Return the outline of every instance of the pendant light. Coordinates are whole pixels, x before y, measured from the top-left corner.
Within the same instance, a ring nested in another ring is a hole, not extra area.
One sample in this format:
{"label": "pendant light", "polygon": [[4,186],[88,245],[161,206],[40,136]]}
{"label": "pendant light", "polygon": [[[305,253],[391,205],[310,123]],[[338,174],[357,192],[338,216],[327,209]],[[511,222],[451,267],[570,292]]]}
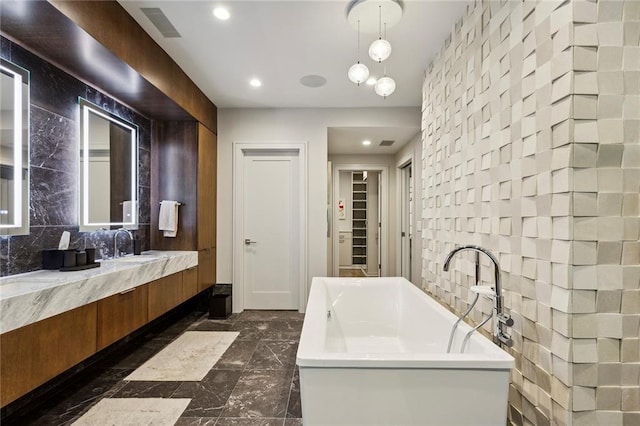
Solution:
{"label": "pendant light", "polygon": [[[348,71],[348,76],[351,81],[359,85],[367,80],[369,76],[369,70],[366,65],[360,63],[359,59],[356,64],[352,65]],[[360,22],[358,19],[358,32],[357,53],[357,57],[359,57],[360,45]]]}
{"label": "pendant light", "polygon": [[[379,6],[379,38],[372,43],[369,48],[369,56],[375,61],[380,63],[390,57],[392,50],[391,44],[387,40],[382,38],[382,22],[381,13],[382,6]],[[386,37],[386,22],[385,24],[385,39]]]}
{"label": "pendant light", "polygon": [[374,87],[374,91],[380,96],[385,98],[390,95],[395,91],[396,85],[395,81],[391,78],[386,75],[386,67],[385,65],[384,73],[384,77],[377,80]]}

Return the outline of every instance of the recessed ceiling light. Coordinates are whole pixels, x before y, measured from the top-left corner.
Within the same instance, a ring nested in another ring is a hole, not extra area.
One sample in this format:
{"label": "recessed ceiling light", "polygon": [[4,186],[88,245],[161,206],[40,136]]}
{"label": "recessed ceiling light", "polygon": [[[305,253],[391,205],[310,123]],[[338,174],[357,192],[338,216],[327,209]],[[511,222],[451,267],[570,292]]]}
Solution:
{"label": "recessed ceiling light", "polygon": [[367,146],[371,144],[371,141],[369,140],[363,140],[362,143],[363,145]]}
{"label": "recessed ceiling light", "polygon": [[221,20],[227,20],[230,18],[230,14],[228,10],[226,8],[222,7],[216,7],[213,11],[214,16],[217,18]]}
{"label": "recessed ceiling light", "polygon": [[260,87],[262,84],[260,80],[256,78],[254,78],[250,80],[249,84],[253,87]]}
{"label": "recessed ceiling light", "polygon": [[369,78],[366,82],[366,84],[370,86],[374,85],[377,81],[377,79],[373,77]]}

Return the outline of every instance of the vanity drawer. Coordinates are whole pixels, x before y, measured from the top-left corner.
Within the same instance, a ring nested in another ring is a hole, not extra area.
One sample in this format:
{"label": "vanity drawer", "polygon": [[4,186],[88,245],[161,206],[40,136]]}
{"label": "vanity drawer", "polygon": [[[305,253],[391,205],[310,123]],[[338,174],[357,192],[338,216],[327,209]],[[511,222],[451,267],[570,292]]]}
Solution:
{"label": "vanity drawer", "polygon": [[187,300],[194,296],[198,293],[198,266],[182,271],[183,277],[183,300]]}
{"label": "vanity drawer", "polygon": [[0,405],[4,406],[87,358],[96,352],[96,302],[89,304],[31,324],[0,335],[0,395]]}
{"label": "vanity drawer", "polygon": [[142,285],[98,301],[97,342],[97,349],[100,350],[134,331],[144,325],[148,322],[148,285]]}
{"label": "vanity drawer", "polygon": [[183,301],[183,274],[180,272],[159,279],[148,284],[149,288],[148,307],[148,320],[150,321],[158,317],[178,305]]}

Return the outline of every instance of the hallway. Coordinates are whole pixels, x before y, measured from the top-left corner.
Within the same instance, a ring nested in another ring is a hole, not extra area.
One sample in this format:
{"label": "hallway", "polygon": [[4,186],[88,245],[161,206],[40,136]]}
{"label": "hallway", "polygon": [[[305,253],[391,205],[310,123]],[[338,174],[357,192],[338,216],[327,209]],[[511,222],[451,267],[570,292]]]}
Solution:
{"label": "hallway", "polygon": [[[302,426],[301,415],[298,372],[295,362],[298,343],[304,315],[291,311],[246,311],[241,314],[233,314],[228,320],[209,320],[207,314],[190,311],[164,327],[156,327],[125,345],[111,356],[82,372],[47,402],[23,417],[3,419],[3,425],[71,425],[100,401],[109,398],[190,398],[190,402],[175,425],[242,426]],[[123,379],[187,331],[237,331],[239,335],[227,350],[201,381],[128,381]]]}

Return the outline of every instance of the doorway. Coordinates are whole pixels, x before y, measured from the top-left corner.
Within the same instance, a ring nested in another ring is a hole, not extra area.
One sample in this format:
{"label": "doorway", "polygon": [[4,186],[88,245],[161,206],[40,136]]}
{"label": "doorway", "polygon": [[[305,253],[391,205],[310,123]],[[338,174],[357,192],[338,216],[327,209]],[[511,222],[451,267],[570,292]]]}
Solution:
{"label": "doorway", "polygon": [[306,144],[273,145],[236,143],[234,150],[234,225],[233,240],[234,252],[233,295],[234,312],[240,312],[245,309],[290,309],[303,310],[306,297]]}
{"label": "doorway", "polygon": [[335,165],[333,171],[334,195],[332,216],[334,233],[333,246],[333,276],[354,277],[367,277],[384,276],[387,272],[387,253],[386,244],[387,238],[386,191],[387,179],[386,166],[363,165]]}
{"label": "doorway", "polygon": [[410,162],[403,165],[400,169],[400,224],[401,230],[400,235],[401,239],[400,246],[400,258],[401,276],[412,282],[412,265],[413,223],[413,190],[412,167],[412,163]]}

